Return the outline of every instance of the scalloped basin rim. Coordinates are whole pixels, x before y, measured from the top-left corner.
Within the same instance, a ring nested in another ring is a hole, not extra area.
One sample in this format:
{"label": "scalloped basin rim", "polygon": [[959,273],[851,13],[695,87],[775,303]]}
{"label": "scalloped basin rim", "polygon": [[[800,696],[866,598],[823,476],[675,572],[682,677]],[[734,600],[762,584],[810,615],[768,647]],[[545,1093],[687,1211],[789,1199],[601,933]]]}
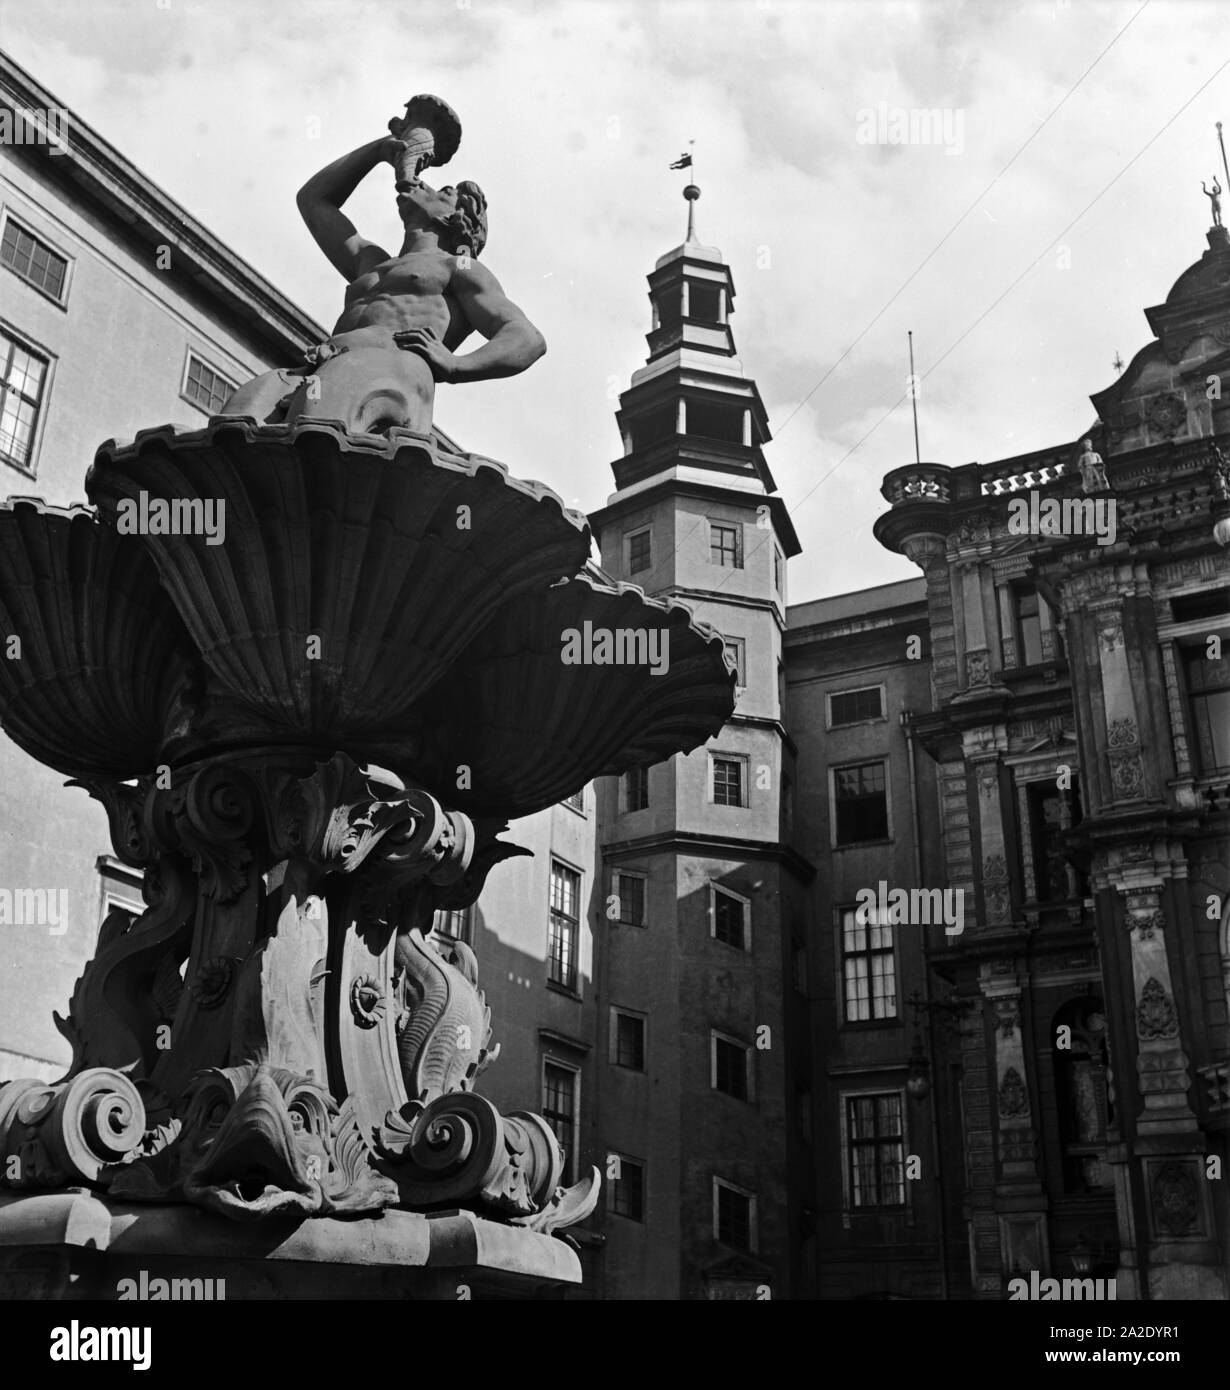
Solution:
{"label": "scalloped basin rim", "polygon": [[204,427],[194,428],[168,423],[139,430],[131,441],[111,437],[98,446],[86,480],[87,495],[93,473],[100,463],[115,465],[130,457],[138,456],[152,444],[211,446],[221,437],[238,432],[249,443],[282,441],[292,446],[301,439],[316,437],[328,439],[347,451],[394,462],[400,452],[412,449],[422,451],[439,467],[461,469],[475,477],[485,470],[495,470],[507,485],[539,500],[552,501],[577,529],[589,531],[589,523],[584,514],[566,506],[561,496],[543,482],[516,477],[507,464],[476,453],[457,454],[441,449],[432,437],[397,427],[380,436],[348,433],[341,423],[318,419],[287,425],[264,425],[247,416],[214,416]]}

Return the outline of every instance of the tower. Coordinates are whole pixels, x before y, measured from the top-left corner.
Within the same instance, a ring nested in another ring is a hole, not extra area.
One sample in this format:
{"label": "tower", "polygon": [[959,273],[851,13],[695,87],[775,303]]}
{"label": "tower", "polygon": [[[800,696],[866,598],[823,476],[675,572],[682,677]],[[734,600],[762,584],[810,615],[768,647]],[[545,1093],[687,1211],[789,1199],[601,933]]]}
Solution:
{"label": "tower", "polygon": [[590,520],[606,573],[653,596],[681,600],[725,637],[738,692],[735,714],[718,736],[692,754],[599,782],[599,863],[608,911],[594,948],[603,994],[596,1074],[599,1137],[607,1157],[605,1297],[718,1298],[784,1296],[797,1270],[801,1224],[787,1197],[791,1165],[803,1168],[795,1101],[807,1091],[804,999],[791,984],[804,971],[804,890],[815,870],[791,847],[795,750],[783,723],[786,560],[801,548],[762,451],[771,434],[756,382],[744,375],[731,332],[734,280],[721,252],[697,241],[693,216],[700,189],[688,185],[688,236],[658,260],[648,279],[653,318],[647,359],[621,397],[617,418],[625,452],[612,464],[617,490]]}

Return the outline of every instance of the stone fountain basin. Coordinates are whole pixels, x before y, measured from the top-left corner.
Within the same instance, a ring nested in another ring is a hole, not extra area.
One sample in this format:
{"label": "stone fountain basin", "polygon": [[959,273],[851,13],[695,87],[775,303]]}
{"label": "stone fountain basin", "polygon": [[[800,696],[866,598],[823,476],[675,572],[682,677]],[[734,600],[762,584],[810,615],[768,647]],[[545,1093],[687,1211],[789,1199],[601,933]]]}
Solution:
{"label": "stone fountain basin", "polygon": [[[12,740],[37,760],[71,776],[126,776],[157,763],[164,710],[176,678],[183,677],[192,653],[191,644],[146,552],[102,526],[88,509],[51,507],[36,499],[14,498],[0,505],[0,722]],[[4,651],[14,637],[20,639],[19,658]]]}
{"label": "stone fountain basin", "polygon": [[[0,614],[32,655],[21,669],[0,671],[0,721],[28,753],[70,775],[130,778],[237,747],[283,743],[370,758],[439,789],[448,804],[477,815],[513,818],[557,802],[593,777],[691,750],[717,732],[733,710],[733,674],[726,668],[721,637],[681,605],[653,600],[589,566],[589,525],[543,485],[519,481],[490,459],[445,454],[429,439],[403,431],[354,437],[327,421],[278,428],[230,420],[193,432],[166,426],[100,447],[85,486],[99,516],[18,502],[0,510]],[[562,648],[568,630],[631,632],[639,662],[565,664]],[[216,534],[129,534],[131,517],[208,502],[225,521]]]}

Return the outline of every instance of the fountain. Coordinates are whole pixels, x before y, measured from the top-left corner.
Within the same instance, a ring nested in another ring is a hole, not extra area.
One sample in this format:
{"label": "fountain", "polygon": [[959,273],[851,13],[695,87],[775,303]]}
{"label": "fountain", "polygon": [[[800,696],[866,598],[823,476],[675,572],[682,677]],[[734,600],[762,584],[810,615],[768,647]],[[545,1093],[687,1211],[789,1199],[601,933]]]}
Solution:
{"label": "fountain", "polygon": [[[682,608],[610,581],[591,565],[589,526],[542,485],[519,481],[492,460],[444,451],[428,431],[435,383],[520,371],[542,353],[541,338],[478,263],[477,199],[454,193],[451,212],[417,175],[456,139],[422,134],[445,104],[419,97],[390,137],[331,165],[299,195],[305,219],[325,249],[349,257],[347,308],[332,338],[297,366],[244,385],[203,430],[164,426],[100,446],[85,485],[91,507],[58,508],[22,498],[0,505],[0,637],[19,637],[20,659],[0,661],[0,723],[24,752],[64,774],[105,806],[116,856],[144,874],[144,913],[111,912],[59,1026],[74,1054],[62,1080],[0,1083],[0,1281],[12,1297],[113,1297],[122,1280],[221,1277],[233,1297],[335,1296],[383,1296],[429,1298],[539,1293],[579,1282],[579,1261],[565,1231],[594,1209],[599,1173],[563,1188],[563,1151],[540,1115],[501,1112],[475,1088],[498,1050],[471,947],[432,932],[434,913],[475,903],[494,865],[522,851],[501,837],[509,821],[555,804],[593,778],[691,750],[720,729],[734,702],[721,639]],[[407,242],[399,258],[350,241],[328,219],[364,172],[382,160],[397,167]],[[611,632],[658,654],[653,663],[561,660],[568,632]],[[473,327],[489,342],[466,357],[452,351]]]}

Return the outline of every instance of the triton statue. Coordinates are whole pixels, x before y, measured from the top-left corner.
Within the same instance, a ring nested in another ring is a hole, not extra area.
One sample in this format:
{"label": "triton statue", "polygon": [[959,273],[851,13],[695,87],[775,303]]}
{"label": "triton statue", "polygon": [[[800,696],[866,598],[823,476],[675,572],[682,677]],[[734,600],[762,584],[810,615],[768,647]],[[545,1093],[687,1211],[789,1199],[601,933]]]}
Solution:
{"label": "triton statue", "polygon": [[[349,433],[384,433],[394,426],[429,433],[436,383],[470,381],[518,374],[547,350],[543,336],[505,295],[495,275],[477,262],[487,239],[487,202],[479,186],[469,181],[435,190],[419,177],[424,166],[447,162],[460,139],[460,126],[450,108],[436,97],[419,96],[407,104],[407,117],[390,121],[391,134],[354,150],[313,175],[298,193],[298,207],[315,241],[348,283],[344,309],[329,340],[308,350],[302,366],[266,372],[239,388],[222,407],[221,415],[250,417],[261,423],[288,423],[307,418],[341,422]],[[361,180],[380,163],[392,164],[396,172],[397,205],[405,233],[396,256],[361,236],[341,208]],[[460,356],[455,350],[475,330],[489,341],[477,350]]]}

